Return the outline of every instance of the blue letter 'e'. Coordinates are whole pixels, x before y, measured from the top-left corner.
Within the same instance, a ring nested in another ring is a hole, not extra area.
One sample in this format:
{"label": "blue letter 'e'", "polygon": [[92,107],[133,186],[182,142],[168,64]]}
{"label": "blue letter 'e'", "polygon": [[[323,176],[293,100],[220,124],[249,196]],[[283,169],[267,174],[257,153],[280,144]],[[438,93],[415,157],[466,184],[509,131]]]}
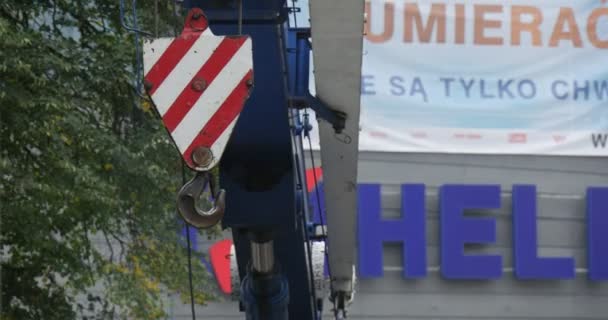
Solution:
{"label": "blue letter 'e'", "polygon": [[588,239],[588,260],[589,278],[592,280],[608,280],[608,188],[590,187],[587,191],[587,217]]}
{"label": "blue letter 'e'", "polygon": [[499,278],[502,274],[502,257],[498,255],[464,255],[464,247],[465,243],[494,243],[496,239],[496,220],[492,218],[468,218],[463,216],[465,209],[493,209],[500,208],[500,185],[445,185],[440,188],[441,234],[441,269],[443,277],[450,279],[492,279]]}

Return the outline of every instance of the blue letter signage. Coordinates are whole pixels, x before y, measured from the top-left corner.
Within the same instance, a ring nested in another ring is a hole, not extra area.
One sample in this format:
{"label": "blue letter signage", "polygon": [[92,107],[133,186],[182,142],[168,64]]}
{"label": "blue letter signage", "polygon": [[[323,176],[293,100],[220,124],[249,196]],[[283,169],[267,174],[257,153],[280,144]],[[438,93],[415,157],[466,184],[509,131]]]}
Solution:
{"label": "blue letter signage", "polygon": [[[502,277],[503,257],[496,254],[468,254],[464,251],[467,245],[491,245],[497,242],[496,218],[466,214],[470,210],[493,210],[501,208],[501,190],[499,185],[444,185],[439,188],[440,220],[440,267],[442,276],[447,279],[496,279]],[[358,274],[364,278],[382,277],[383,273],[383,246],[387,243],[400,243],[403,249],[403,278],[424,278],[427,274],[427,253],[425,205],[426,201],[425,186],[421,184],[402,184],[401,189],[401,217],[391,219],[382,217],[381,188],[380,184],[360,184],[358,189]],[[512,219],[513,263],[515,278],[525,280],[548,280],[571,279],[575,277],[575,261],[573,257],[540,257],[538,250],[537,210],[536,187],[531,185],[515,185],[512,190]],[[590,187],[587,192],[587,258],[588,278],[595,281],[608,280],[608,187]],[[324,201],[321,184],[318,195],[312,191],[310,203],[315,207],[314,220],[316,224],[321,222],[318,201],[323,208]]]}
{"label": "blue letter signage", "polygon": [[381,212],[380,186],[364,184],[358,186],[359,198],[359,211],[358,215],[359,223],[358,237],[359,247],[359,268],[361,277],[378,277],[383,275],[382,256],[384,242],[402,242],[403,252],[404,277],[415,278],[425,277],[427,273],[426,254],[425,189],[424,185],[405,185],[401,186],[402,195],[401,218],[392,220],[382,219]]}
{"label": "blue letter signage", "polygon": [[524,185],[515,185],[512,191],[512,204],[514,255],[515,274],[518,279],[570,279],[575,277],[575,264],[573,258],[542,258],[538,256],[537,220],[536,189],[534,186]]}
{"label": "blue letter signage", "polygon": [[440,190],[441,234],[441,272],[444,277],[450,279],[490,279],[499,278],[502,273],[502,257],[497,255],[464,255],[464,244],[482,243],[487,244],[496,242],[496,222],[494,218],[481,218],[465,217],[464,212],[468,209],[495,209],[500,208],[500,186],[496,185],[443,185]]}
{"label": "blue letter signage", "polygon": [[608,188],[589,188],[587,194],[587,213],[588,243],[588,260],[589,278],[593,280],[608,280]]}

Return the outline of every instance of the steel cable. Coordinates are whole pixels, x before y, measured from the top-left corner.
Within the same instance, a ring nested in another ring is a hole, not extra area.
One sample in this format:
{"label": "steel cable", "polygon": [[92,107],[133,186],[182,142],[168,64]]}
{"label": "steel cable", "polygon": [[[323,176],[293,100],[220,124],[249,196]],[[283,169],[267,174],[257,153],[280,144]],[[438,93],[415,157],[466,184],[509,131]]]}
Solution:
{"label": "steel cable", "polygon": [[[195,306],[194,295],[193,281],[192,262],[192,248],[190,236],[190,227],[188,223],[184,222],[186,229],[187,246],[188,258],[188,270],[189,286],[190,298],[191,310],[192,320],[196,320]],[[184,162],[182,160],[182,184],[185,184],[187,182],[186,175],[186,171]]]}

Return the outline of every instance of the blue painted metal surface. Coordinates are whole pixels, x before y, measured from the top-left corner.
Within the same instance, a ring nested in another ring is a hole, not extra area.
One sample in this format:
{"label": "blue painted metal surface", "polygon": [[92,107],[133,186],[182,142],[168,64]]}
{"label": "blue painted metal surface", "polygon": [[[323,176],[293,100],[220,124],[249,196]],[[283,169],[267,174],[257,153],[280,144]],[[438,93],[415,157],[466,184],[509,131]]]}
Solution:
{"label": "blue painted metal surface", "polygon": [[[289,320],[314,319],[311,288],[308,276],[307,257],[304,249],[305,231],[296,213],[296,170],[293,165],[291,129],[288,120],[288,84],[286,80],[286,25],[287,9],[284,0],[259,0],[255,1],[243,1],[242,33],[252,37],[254,69],[254,88],[235,127],[220,164],[220,184],[226,191],[226,211],[222,226],[232,228],[240,275],[243,280],[247,272],[247,265],[250,260],[250,244],[246,233],[260,229],[273,231],[276,257],[280,269],[287,279],[289,296]],[[217,35],[238,35],[238,12],[237,1],[217,1],[187,0],[183,3],[187,8],[200,7],[210,22],[210,29]],[[284,301],[277,296],[278,301]]]}
{"label": "blue painted metal surface", "polygon": [[316,115],[332,124],[336,132],[341,132],[345,124],[345,115],[329,108],[327,105],[309,92],[310,53],[312,48],[310,42],[310,28],[292,28],[288,30],[287,44],[288,60],[290,68],[289,86],[292,106],[299,108],[310,108],[314,110]]}
{"label": "blue painted metal surface", "polygon": [[287,55],[290,75],[289,80],[290,96],[304,96],[309,94],[309,82],[310,60],[310,54],[311,46],[309,42],[310,32],[310,28],[289,28],[287,36]]}
{"label": "blue painted metal surface", "polygon": [[264,276],[264,278],[258,279],[250,274],[243,279],[241,287],[241,300],[246,311],[246,320],[285,320],[289,319],[288,304],[289,306],[289,288],[287,279],[281,275]]}

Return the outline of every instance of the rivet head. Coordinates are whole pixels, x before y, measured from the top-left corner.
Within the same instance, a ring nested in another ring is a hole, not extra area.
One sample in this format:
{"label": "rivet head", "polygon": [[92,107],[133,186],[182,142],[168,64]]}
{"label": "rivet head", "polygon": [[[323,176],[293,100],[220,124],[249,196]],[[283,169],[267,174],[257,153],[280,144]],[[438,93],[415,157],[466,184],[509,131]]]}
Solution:
{"label": "rivet head", "polygon": [[252,87],[253,85],[253,79],[250,78],[246,80],[246,86],[248,87]]}
{"label": "rivet head", "polygon": [[212,150],[206,147],[201,146],[194,149],[191,155],[192,160],[195,165],[201,167],[206,167],[210,165],[213,159],[213,155]]}
{"label": "rivet head", "polygon": [[192,82],[191,86],[193,90],[200,92],[203,92],[207,87],[207,83],[204,79],[200,78],[195,78]]}
{"label": "rivet head", "polygon": [[201,18],[202,14],[200,12],[196,12],[192,15],[192,19],[197,20]]}

